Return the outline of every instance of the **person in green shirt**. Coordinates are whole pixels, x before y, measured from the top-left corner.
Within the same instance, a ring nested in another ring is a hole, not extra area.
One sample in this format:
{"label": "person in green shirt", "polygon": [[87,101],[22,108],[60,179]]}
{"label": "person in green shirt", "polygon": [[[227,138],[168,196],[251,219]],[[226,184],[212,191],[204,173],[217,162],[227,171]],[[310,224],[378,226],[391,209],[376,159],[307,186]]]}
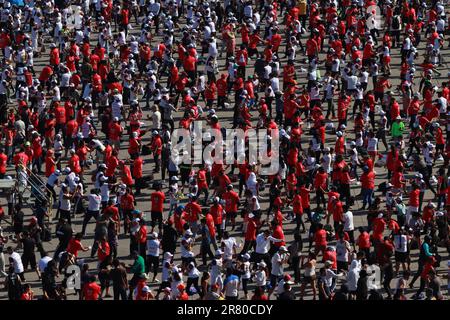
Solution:
{"label": "person in green shirt", "polygon": [[405,124],[402,121],[401,116],[399,116],[395,119],[397,120],[392,124],[391,133],[392,137],[395,139],[396,139],[402,136],[405,128]]}
{"label": "person in green shirt", "polygon": [[146,278],[145,271],[145,261],[143,257],[139,255],[137,251],[133,251],[131,256],[134,261],[134,263],[129,265],[129,272],[133,274],[133,276],[129,283],[129,287],[130,291],[129,295],[129,299],[130,301],[134,290],[138,283],[141,279]]}

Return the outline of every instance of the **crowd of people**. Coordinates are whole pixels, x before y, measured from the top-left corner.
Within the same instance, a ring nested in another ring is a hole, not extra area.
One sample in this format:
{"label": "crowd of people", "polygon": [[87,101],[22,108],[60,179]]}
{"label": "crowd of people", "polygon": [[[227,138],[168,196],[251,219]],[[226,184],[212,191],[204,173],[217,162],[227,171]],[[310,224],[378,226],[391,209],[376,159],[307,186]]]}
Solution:
{"label": "crowd of people", "polygon": [[[14,179],[20,187],[3,190],[0,271],[9,300],[67,300],[74,291],[83,300],[115,299],[220,300],[316,299],[321,300],[444,300],[442,269],[448,264],[450,196],[450,74],[444,53],[449,45],[450,17],[445,0],[252,0],[174,0],[64,0],[25,0],[24,7],[2,0],[0,6],[1,77],[0,82],[0,179]],[[197,122],[204,122],[204,128],[222,131],[226,128],[255,129],[279,136],[279,170],[273,175],[261,175],[262,163],[239,159],[226,163],[182,164],[173,157],[173,130],[181,128],[191,132]],[[72,287],[73,271],[79,266],[79,286]],[[36,272],[39,290],[26,281]],[[29,199],[21,191],[26,184],[33,186]]]}

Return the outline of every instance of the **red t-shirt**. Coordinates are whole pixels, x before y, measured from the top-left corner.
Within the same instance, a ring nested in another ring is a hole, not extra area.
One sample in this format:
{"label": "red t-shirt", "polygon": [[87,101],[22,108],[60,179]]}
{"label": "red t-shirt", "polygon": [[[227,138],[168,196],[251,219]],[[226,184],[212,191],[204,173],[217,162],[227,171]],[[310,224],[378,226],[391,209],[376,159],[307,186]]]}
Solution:
{"label": "red t-shirt", "polygon": [[98,300],[99,297],[101,292],[101,288],[97,283],[93,282],[92,283],[88,283],[84,285],[83,290],[83,295],[86,301],[87,300]]}
{"label": "red t-shirt", "polygon": [[69,242],[68,246],[66,250],[68,252],[72,254],[76,257],[78,256],[78,251],[82,249],[82,246],[80,240],[76,240],[75,238],[72,238]]}
{"label": "red t-shirt", "polygon": [[324,229],[320,229],[315,232],[314,239],[316,245],[321,246],[326,246],[327,244],[326,236],[326,232]]}
{"label": "red t-shirt", "polygon": [[160,191],[156,191],[151,194],[152,211],[159,212],[163,213],[163,206],[165,198],[165,197],[164,193]]}
{"label": "red t-shirt", "polygon": [[234,191],[227,191],[222,196],[225,201],[225,211],[228,213],[232,212],[236,213],[238,209],[239,199],[239,198],[238,194]]}

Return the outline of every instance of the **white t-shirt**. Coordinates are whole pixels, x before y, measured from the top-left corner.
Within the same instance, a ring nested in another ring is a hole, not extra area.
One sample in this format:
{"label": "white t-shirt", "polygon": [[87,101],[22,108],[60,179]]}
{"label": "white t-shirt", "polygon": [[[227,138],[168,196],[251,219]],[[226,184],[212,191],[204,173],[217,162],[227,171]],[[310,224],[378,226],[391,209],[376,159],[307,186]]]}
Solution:
{"label": "white t-shirt", "polygon": [[24,267],[22,263],[21,257],[20,256],[17,252],[13,252],[10,256],[12,258],[13,262],[14,271],[16,274],[20,274],[20,273],[24,272]]}
{"label": "white t-shirt", "polygon": [[224,282],[225,288],[225,296],[232,297],[234,297],[238,295],[239,283],[239,279],[236,275],[232,275],[228,277],[227,277]]}
{"label": "white t-shirt", "polygon": [[65,198],[63,193],[60,198],[60,208],[61,210],[70,211],[71,209],[71,200],[69,198]]}
{"label": "white t-shirt", "polygon": [[278,252],[274,254],[271,260],[272,267],[271,274],[277,276],[282,276],[284,271],[283,269],[282,262],[283,258],[281,254]]}
{"label": "white t-shirt", "polygon": [[98,211],[100,210],[101,200],[101,196],[94,194],[89,194],[88,199],[88,210],[93,211]]}
{"label": "white t-shirt", "polygon": [[354,214],[350,211],[348,211],[343,214],[344,219],[344,231],[350,231],[354,230],[353,215]]}
{"label": "white t-shirt", "polygon": [[47,267],[48,263],[48,262],[52,260],[52,258],[48,256],[45,256],[39,260],[38,267],[40,272],[44,272],[46,267]]}
{"label": "white t-shirt", "polygon": [[233,253],[233,248],[237,247],[237,243],[235,239],[235,238],[232,237],[224,240],[222,240],[223,245],[224,243],[224,252],[223,257],[225,260],[229,260],[232,259]]}
{"label": "white t-shirt", "polygon": [[367,151],[373,151],[373,152],[377,151],[378,141],[378,139],[374,137],[375,138],[369,138],[368,141]]}
{"label": "white t-shirt", "polygon": [[151,256],[158,257],[160,254],[160,241],[157,239],[151,239],[147,240],[147,256]]}

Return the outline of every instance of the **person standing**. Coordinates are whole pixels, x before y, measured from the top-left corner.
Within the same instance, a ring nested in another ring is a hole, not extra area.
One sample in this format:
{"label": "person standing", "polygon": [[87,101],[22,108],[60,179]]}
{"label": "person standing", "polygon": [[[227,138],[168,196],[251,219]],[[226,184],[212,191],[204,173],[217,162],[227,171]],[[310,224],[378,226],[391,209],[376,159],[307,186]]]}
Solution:
{"label": "person standing", "polygon": [[110,277],[112,281],[113,285],[113,292],[114,300],[119,300],[119,298],[122,300],[127,300],[126,292],[128,288],[127,275],[126,270],[124,266],[118,259],[114,259],[112,264],[114,268],[110,272]]}

